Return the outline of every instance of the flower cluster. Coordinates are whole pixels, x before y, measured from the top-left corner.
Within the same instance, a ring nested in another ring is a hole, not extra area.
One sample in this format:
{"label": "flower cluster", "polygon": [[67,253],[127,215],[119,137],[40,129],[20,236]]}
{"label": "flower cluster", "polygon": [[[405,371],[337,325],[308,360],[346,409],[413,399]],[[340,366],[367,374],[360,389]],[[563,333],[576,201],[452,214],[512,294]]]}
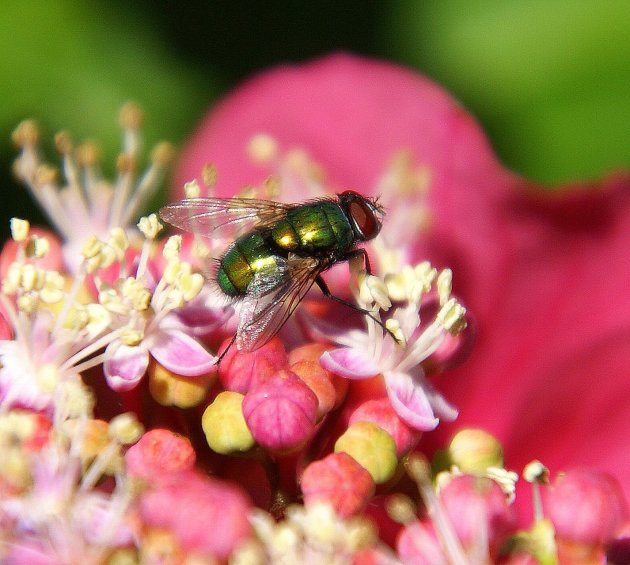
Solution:
{"label": "flower cluster", "polygon": [[[522,479],[506,467],[503,445],[491,434],[473,426],[459,431],[441,450],[431,450],[429,440],[456,419],[459,411],[440,393],[471,348],[477,324],[452,289],[459,272],[423,259],[410,241],[433,225],[431,195],[437,172],[398,147],[374,183],[388,209],[382,233],[368,249],[374,272],[355,260],[324,275],[332,291],[356,309],[310,294],[284,328],[263,346],[248,353],[231,344],[239,313],[204,279],[208,262],[219,254],[224,243],[187,234],[166,236],[155,213],[132,222],[158,181],[171,149],[159,144],[148,172],[136,184],[140,115],[136,106],[127,106],[121,115],[126,137],[115,184],[101,179],[94,145],[73,147],[67,134],[57,136],[66,185],[58,188],[54,170],[41,161],[36,125],[27,121],[16,129],[15,140],[22,150],[15,169],[48,214],[60,237],[15,218],[0,258],[0,457],[0,561],[13,565],[66,563],[107,564],[277,564],[292,563],[371,564],[532,564],[628,562],[629,517],[620,485],[607,474],[583,469],[552,473],[538,460],[526,465]],[[295,144],[283,149],[278,138],[256,131],[247,140],[249,163],[274,175],[247,188],[245,194],[294,201],[335,194],[336,189],[325,179],[324,168]],[[188,193],[200,193],[203,184],[220,194],[220,168],[205,167],[202,181],[187,184]],[[521,499],[533,499],[531,513],[517,506]],[[440,96],[431,92],[434,110]]]}

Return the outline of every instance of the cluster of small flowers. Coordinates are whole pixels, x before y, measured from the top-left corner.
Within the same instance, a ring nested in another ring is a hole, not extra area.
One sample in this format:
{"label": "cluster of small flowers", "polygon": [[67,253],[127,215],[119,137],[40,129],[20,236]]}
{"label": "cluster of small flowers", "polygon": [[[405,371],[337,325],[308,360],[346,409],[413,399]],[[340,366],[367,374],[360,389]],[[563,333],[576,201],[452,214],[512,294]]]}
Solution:
{"label": "cluster of small flowers", "polygon": [[[29,121],[18,128],[15,138],[23,150],[16,169],[59,228],[62,240],[15,218],[0,260],[2,279],[0,349],[0,560],[11,565],[68,563],[149,564],[415,563],[597,563],[607,554],[614,563],[628,562],[627,513],[616,483],[590,471],[567,473],[548,489],[548,473],[541,464],[531,464],[525,472],[535,498],[534,526],[520,531],[514,508],[516,474],[505,470],[500,443],[482,430],[467,430],[457,434],[433,468],[415,451],[422,434],[457,416],[456,410],[429,384],[430,367],[447,366],[465,344],[465,310],[451,295],[451,273],[424,262],[412,266],[381,245],[376,251],[379,265],[389,265],[382,276],[367,274],[352,262],[350,286],[357,304],[368,312],[362,328],[326,323],[326,315],[305,310],[299,318],[304,338],[288,350],[281,334],[250,354],[230,348],[218,365],[213,351],[223,351],[234,329],[234,310],[210,293],[199,271],[207,252],[186,235],[157,239],[162,227],[154,214],[140,220],[136,230],[129,222],[154,186],[171,150],[160,144],[148,174],[135,183],[140,115],[134,106],[123,110],[126,146],[118,162],[119,180],[112,186],[99,177],[94,146],[74,151],[66,133],[57,138],[68,186],[57,188],[53,170],[39,160],[37,128]],[[315,184],[291,170],[293,182]],[[258,152],[276,155],[258,138]],[[287,169],[295,157],[278,160]],[[543,513],[540,488],[547,496]]]}

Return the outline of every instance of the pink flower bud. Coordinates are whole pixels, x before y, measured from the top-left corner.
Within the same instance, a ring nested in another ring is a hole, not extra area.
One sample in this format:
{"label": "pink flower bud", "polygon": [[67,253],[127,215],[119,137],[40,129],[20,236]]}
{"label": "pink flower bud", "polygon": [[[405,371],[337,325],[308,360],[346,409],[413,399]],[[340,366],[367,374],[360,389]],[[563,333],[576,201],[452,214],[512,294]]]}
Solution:
{"label": "pink flower bud", "polygon": [[336,391],[328,376],[327,372],[320,366],[318,362],[303,360],[290,365],[290,370],[296,374],[317,396],[318,402],[317,421],[319,421],[328,413],[333,410],[336,402]]}
{"label": "pink flower bud", "polygon": [[314,502],[324,501],[331,504],[339,516],[347,518],[357,514],[364,509],[374,493],[375,485],[369,472],[365,469],[350,456],[344,453],[334,453],[321,460],[311,463],[305,470],[301,478],[301,488],[306,506]]}
{"label": "pink flower bud", "polygon": [[179,479],[162,485],[143,494],[139,506],[140,515],[147,525],[167,530],[173,534],[183,549],[187,551],[208,554],[218,559],[226,559],[241,542],[250,535],[250,526],[247,518],[251,505],[241,490],[230,484],[203,476],[191,470],[180,473]]}
{"label": "pink flower bud", "polygon": [[552,487],[546,492],[545,503],[545,511],[553,523],[559,539],[591,545],[600,545],[608,541],[616,534],[628,516],[626,505],[618,483],[608,475],[589,470],[575,469],[559,476]]}
{"label": "pink flower bud", "polygon": [[323,369],[328,379],[331,383],[335,391],[335,401],[332,409],[336,409],[341,405],[345,398],[349,387],[349,381],[334,374],[322,367],[319,361],[321,355],[330,347],[320,343],[311,343],[299,347],[293,350],[289,353],[288,360],[289,367],[301,376],[300,372],[293,368],[294,364],[298,366],[302,362],[315,363]]}
{"label": "pink flower bud", "polygon": [[391,403],[387,397],[375,400],[370,400],[360,405],[352,414],[349,420],[349,424],[361,421],[368,421],[377,425],[388,433],[394,440],[398,457],[408,452],[416,446],[421,436],[421,432],[414,430],[405,424],[398,416],[392,407]]}
{"label": "pink flower bud", "polygon": [[509,505],[505,494],[496,482],[488,478],[469,475],[454,476],[440,492],[440,499],[460,541],[464,547],[472,547],[479,542],[480,532],[486,530],[488,539],[489,548],[492,554],[513,530],[516,524],[516,518],[513,507]]}
{"label": "pink flower bud", "polygon": [[[219,365],[218,375],[224,389],[245,394],[259,382],[265,380],[287,365],[287,355],[283,343],[278,337],[274,337],[268,343],[252,352],[239,352],[235,346],[231,346]],[[218,351],[223,351],[230,341],[226,340]]]}
{"label": "pink flower bud", "polygon": [[137,443],[129,448],[125,455],[125,460],[129,474],[147,480],[154,481],[168,478],[168,475],[191,469],[194,465],[196,457],[194,450],[188,439],[165,429],[154,429],[145,433]]}
{"label": "pink flower bud", "polygon": [[310,437],[316,421],[318,403],[316,395],[310,389],[294,372],[282,370],[261,381],[247,393],[243,402],[243,413],[248,426],[256,441],[261,445],[272,450],[283,452],[292,451],[302,446]]}
{"label": "pink flower bud", "polygon": [[396,546],[397,552],[403,563],[412,563],[416,565],[431,565],[447,563],[447,559],[443,551],[439,540],[431,523],[427,522],[414,521],[406,526],[401,530],[397,540]]}

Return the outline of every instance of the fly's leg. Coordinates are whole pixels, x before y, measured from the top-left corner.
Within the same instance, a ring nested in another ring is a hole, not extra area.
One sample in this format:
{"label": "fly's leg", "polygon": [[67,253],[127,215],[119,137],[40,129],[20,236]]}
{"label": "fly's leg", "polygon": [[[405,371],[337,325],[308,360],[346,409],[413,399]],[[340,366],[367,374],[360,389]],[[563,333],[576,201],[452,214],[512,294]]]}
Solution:
{"label": "fly's leg", "polygon": [[[348,307],[369,317],[386,331],[389,333],[396,343],[400,343],[394,334],[385,326],[383,322],[374,316],[370,311],[342,298],[333,295],[322,277],[320,275],[316,277],[315,282],[322,292],[324,296]],[[367,263],[367,255],[365,254],[366,261]]]}
{"label": "fly's leg", "polygon": [[235,342],[237,335],[238,334],[234,334],[230,341],[223,351],[220,354],[217,359],[216,364],[217,365],[219,365],[221,361],[229,350],[233,345]]}

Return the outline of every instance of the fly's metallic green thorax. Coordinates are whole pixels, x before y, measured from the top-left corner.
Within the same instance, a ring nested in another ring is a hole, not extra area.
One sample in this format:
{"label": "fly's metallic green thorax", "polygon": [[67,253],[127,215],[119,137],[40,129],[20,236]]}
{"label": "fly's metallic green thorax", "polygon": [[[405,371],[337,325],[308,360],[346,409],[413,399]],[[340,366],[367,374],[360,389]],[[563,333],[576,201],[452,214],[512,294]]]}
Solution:
{"label": "fly's metallic green thorax", "polygon": [[299,253],[333,252],[343,254],[353,243],[354,238],[351,226],[343,211],[337,203],[322,201],[323,202],[298,207],[289,211],[285,219],[278,222],[271,230],[272,238],[276,246],[282,249]]}

